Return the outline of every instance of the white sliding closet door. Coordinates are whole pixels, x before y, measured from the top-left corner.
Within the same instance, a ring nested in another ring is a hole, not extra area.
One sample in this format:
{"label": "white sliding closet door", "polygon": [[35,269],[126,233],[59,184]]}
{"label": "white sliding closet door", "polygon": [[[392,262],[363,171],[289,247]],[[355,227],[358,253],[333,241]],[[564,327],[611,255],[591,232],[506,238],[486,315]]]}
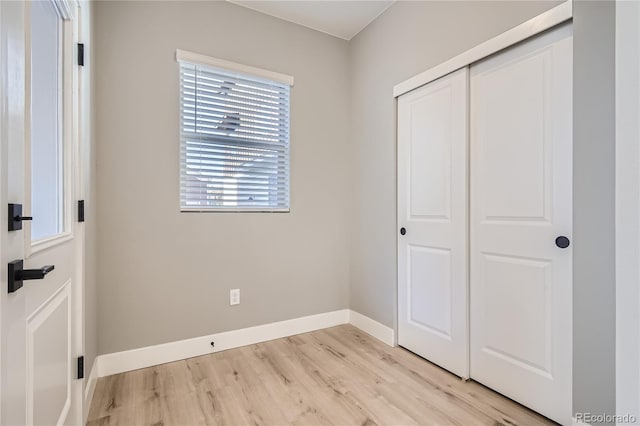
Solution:
{"label": "white sliding closet door", "polygon": [[467,244],[467,137],[468,69],[464,68],[400,97],[398,101],[398,217],[399,225],[398,248],[398,344],[462,377],[468,377],[468,363]]}
{"label": "white sliding closet door", "polygon": [[471,67],[470,81],[471,209],[470,331],[471,337],[471,377],[562,424],[571,423],[572,341],[572,247],[561,248],[572,238],[572,27],[566,25],[487,59]]}

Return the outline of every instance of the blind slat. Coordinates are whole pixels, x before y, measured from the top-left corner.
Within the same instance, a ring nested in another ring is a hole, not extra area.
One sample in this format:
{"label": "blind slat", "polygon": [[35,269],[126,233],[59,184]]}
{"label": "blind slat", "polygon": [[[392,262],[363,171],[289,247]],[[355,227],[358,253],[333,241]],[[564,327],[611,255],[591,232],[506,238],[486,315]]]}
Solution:
{"label": "blind slat", "polygon": [[[210,185],[222,184],[228,182],[228,178],[224,176],[189,176],[191,177],[181,184],[182,187],[198,187]],[[250,178],[244,177],[239,179],[235,182],[238,187],[249,187],[258,186],[273,187],[273,186],[268,177],[256,177]],[[288,182],[283,179],[282,181],[278,180],[278,185],[288,185]]]}
{"label": "blind slat", "polygon": [[[284,184],[277,189],[273,189],[272,186],[267,183],[263,185],[254,184],[234,185],[234,188],[239,191],[247,191],[268,192],[286,192],[286,187]],[[223,188],[227,187],[226,182],[217,182],[208,184],[204,183],[200,183],[192,185],[191,184],[183,185],[182,188],[186,191],[190,191],[195,192],[209,189],[218,187]]]}
{"label": "blind slat", "polygon": [[201,94],[219,96],[224,98],[228,97],[231,99],[249,103],[254,103],[286,108],[288,104],[285,97],[279,95],[275,96],[269,94],[265,94],[247,90],[239,86],[233,86],[233,90],[229,87],[223,85],[209,84],[200,80],[182,80],[183,91],[186,98],[194,98],[196,90]]}
{"label": "blind slat", "polygon": [[251,148],[238,147],[241,149],[234,150],[234,148],[238,146],[226,147],[223,145],[214,145],[194,144],[190,143],[189,145],[181,148],[181,151],[184,155],[188,152],[196,155],[200,154],[216,156],[218,155],[231,156],[240,156],[244,157],[253,155],[262,154],[275,156],[276,155],[285,155],[285,148],[269,148],[269,150],[249,149]]}
{"label": "blind slat", "polygon": [[216,92],[203,90],[198,87],[183,87],[183,91],[186,102],[197,100],[198,103],[202,102],[203,103],[207,102],[212,105],[227,105],[238,108],[250,110],[263,109],[265,113],[276,114],[281,111],[286,111],[287,107],[285,103],[275,103],[258,100],[253,100],[237,97]]}
{"label": "blind slat", "polygon": [[222,170],[211,170],[203,169],[191,168],[182,173],[183,180],[190,178],[201,178],[203,179],[207,177],[220,177],[238,179],[255,177],[256,178],[266,178],[273,177],[275,173],[265,173],[258,171],[254,171],[250,174],[234,174],[230,172]]}
{"label": "blind slat", "polygon": [[187,160],[187,171],[193,175],[195,171],[219,171],[229,173],[230,177],[238,178],[241,175],[250,175],[260,173],[271,175],[275,175],[288,168],[288,164],[267,164],[263,167],[253,166],[248,166],[238,165],[235,161],[233,165],[229,165],[217,163],[196,161],[191,161]]}
{"label": "blind slat", "polygon": [[[273,113],[267,114],[261,114],[261,111],[257,110],[252,111],[252,110],[245,109],[242,113],[243,117],[249,120],[260,120],[280,125],[289,123],[282,118],[283,117]],[[214,113],[222,113],[226,115],[233,113],[241,113],[236,109],[226,106],[223,104],[214,104],[206,101],[197,103],[198,110],[196,111],[201,114]],[[191,110],[195,111],[196,103],[186,100],[182,103],[183,109]]]}
{"label": "blind slat", "polygon": [[204,196],[199,198],[195,201],[192,199],[185,199],[185,201],[190,202],[196,202],[201,204],[199,205],[205,204],[215,206],[214,201],[238,201],[236,202],[244,201],[250,204],[252,200],[257,202],[261,201],[267,204],[272,202],[276,205],[282,205],[286,200],[286,196],[278,197],[262,196],[258,195],[254,196],[244,196],[222,195],[207,194],[206,199]]}
{"label": "blind slat", "polygon": [[184,142],[193,143],[223,143],[227,146],[231,146],[244,145],[255,148],[272,149],[278,147],[284,147],[288,148],[288,138],[286,139],[273,141],[253,137],[249,137],[242,135],[242,137],[198,132],[190,132],[182,130],[182,134]]}
{"label": "blind slat", "polygon": [[230,123],[222,122],[217,125],[213,125],[205,123],[195,125],[196,129],[196,132],[205,132],[209,134],[217,134],[226,135],[231,137],[258,138],[262,138],[270,140],[278,140],[286,138],[286,133],[281,133],[269,132],[247,127],[240,126]]}
{"label": "blind slat", "polygon": [[204,114],[200,113],[196,114],[195,111],[183,111],[183,120],[191,127],[195,125],[195,120],[197,120],[201,123],[219,125],[223,122],[228,123],[241,125],[252,128],[278,132],[282,131],[281,127],[276,123],[271,123],[264,121],[254,120],[249,117],[244,116],[240,118],[235,118],[223,113],[211,114]]}

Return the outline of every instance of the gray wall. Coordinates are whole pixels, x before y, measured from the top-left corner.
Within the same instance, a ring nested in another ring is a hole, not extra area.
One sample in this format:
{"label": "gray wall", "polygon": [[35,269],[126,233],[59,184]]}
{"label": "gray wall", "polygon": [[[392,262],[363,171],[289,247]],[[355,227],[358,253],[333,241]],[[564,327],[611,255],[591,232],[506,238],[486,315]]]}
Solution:
{"label": "gray wall", "polygon": [[[98,319],[99,353],[108,353],[335,310],[348,307],[349,275],[348,247],[349,159],[347,152],[349,124],[348,42],[225,2],[144,2],[95,2],[94,33],[98,200]],[[175,50],[179,48],[295,76],[291,102],[291,214],[261,214],[179,213],[179,203],[179,84]],[[241,305],[230,307],[228,301],[230,288],[241,288]]]}
{"label": "gray wall", "polygon": [[390,327],[395,326],[397,273],[396,266],[396,142],[395,101],[392,95],[393,86],[553,7],[556,3],[543,1],[539,2],[514,1],[508,2],[456,1],[398,2],[351,41],[352,119],[353,208],[351,218],[352,237],[351,246],[351,308]]}
{"label": "gray wall", "polygon": [[573,222],[574,264],[574,298],[573,395],[575,412],[606,413],[613,414],[615,410],[615,223],[614,206],[615,184],[615,3],[611,1],[574,1],[574,218]]}

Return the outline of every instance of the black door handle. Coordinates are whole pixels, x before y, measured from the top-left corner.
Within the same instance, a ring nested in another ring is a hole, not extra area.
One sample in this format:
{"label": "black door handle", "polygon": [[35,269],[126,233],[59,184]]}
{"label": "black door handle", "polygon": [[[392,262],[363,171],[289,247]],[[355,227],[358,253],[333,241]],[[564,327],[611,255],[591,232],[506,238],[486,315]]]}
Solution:
{"label": "black door handle", "polygon": [[54,265],[46,265],[42,267],[37,269],[32,269],[17,271],[15,277],[22,280],[29,280],[42,279],[50,272],[55,269]]}
{"label": "black door handle", "polygon": [[401,227],[400,232],[401,235],[405,235],[406,233],[406,229],[403,227]]}
{"label": "black door handle", "polygon": [[23,269],[23,260],[20,259],[10,262],[8,266],[8,292],[11,293],[16,291],[22,287],[24,280],[28,280],[43,279],[47,274],[55,269],[55,265],[46,265],[37,269]]}
{"label": "black door handle", "polygon": [[555,242],[556,246],[563,249],[569,247],[570,243],[570,241],[567,237],[563,236],[560,236],[556,238]]}

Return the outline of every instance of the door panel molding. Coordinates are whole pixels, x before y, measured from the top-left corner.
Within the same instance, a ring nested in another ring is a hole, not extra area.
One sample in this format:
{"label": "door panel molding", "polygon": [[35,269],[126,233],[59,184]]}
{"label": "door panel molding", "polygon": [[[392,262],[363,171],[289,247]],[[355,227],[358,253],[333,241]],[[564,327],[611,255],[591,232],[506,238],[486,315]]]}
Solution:
{"label": "door panel molding", "polygon": [[[65,391],[64,399],[60,407],[58,418],[56,424],[61,425],[65,421],[71,405],[71,362],[72,310],[70,297],[71,293],[71,280],[69,280],[52,295],[29,316],[26,321],[26,424],[36,424],[36,393],[38,387],[35,382],[38,376],[55,380],[57,375],[61,374]],[[61,371],[41,371],[37,375],[36,366],[37,352],[42,344],[46,345],[45,350],[49,356],[60,355],[62,359],[48,359],[52,362],[59,361],[56,365],[46,365],[47,370],[57,367],[61,364],[66,366],[66,370]],[[38,335],[41,330],[46,330],[48,324],[57,320],[58,324],[52,324],[64,327],[63,332],[49,333],[43,336]],[[64,335],[65,333],[67,338],[61,347],[52,348],[50,344],[59,345],[59,341],[54,342],[48,341],[50,337]],[[50,381],[45,385],[49,388],[61,385]],[[60,324],[60,313],[64,314],[62,324]],[[56,398],[50,395],[51,400]]]}
{"label": "door panel molding", "polygon": [[[451,312],[451,302],[453,298],[453,292],[451,264],[452,249],[409,244],[409,274],[408,290],[410,294],[415,295],[419,294],[426,299],[437,299],[439,303],[427,310],[411,297],[408,307],[408,322],[412,325],[419,327],[426,331],[437,335],[449,341],[452,341],[451,330],[452,323]],[[421,275],[428,273],[438,276],[441,280],[430,280],[421,288],[414,288],[414,270],[415,266],[426,269]],[[417,260],[418,254],[422,257],[421,262]]]}
{"label": "door panel molding", "polygon": [[[493,284],[490,294],[485,294],[485,304],[477,309],[484,309],[482,314],[486,323],[492,323],[493,335],[489,336],[484,333],[485,329],[478,329],[479,335],[475,336],[480,342],[483,351],[496,354],[512,364],[520,366],[552,379],[551,332],[552,323],[551,316],[551,264],[550,260],[482,252],[481,271],[477,272],[486,289]],[[541,308],[539,313],[542,318],[519,318],[517,314],[533,306]],[[522,280],[516,283],[500,281],[506,277],[516,275],[525,276],[525,269],[531,270],[532,280]],[[499,318],[491,320],[501,314],[513,320],[529,320],[528,328],[512,322],[504,322]],[[525,348],[525,353],[518,354],[506,346]],[[532,330],[525,335],[516,332],[525,328]],[[540,359],[533,361],[531,355],[536,353]],[[520,268],[520,273],[514,270]]]}

